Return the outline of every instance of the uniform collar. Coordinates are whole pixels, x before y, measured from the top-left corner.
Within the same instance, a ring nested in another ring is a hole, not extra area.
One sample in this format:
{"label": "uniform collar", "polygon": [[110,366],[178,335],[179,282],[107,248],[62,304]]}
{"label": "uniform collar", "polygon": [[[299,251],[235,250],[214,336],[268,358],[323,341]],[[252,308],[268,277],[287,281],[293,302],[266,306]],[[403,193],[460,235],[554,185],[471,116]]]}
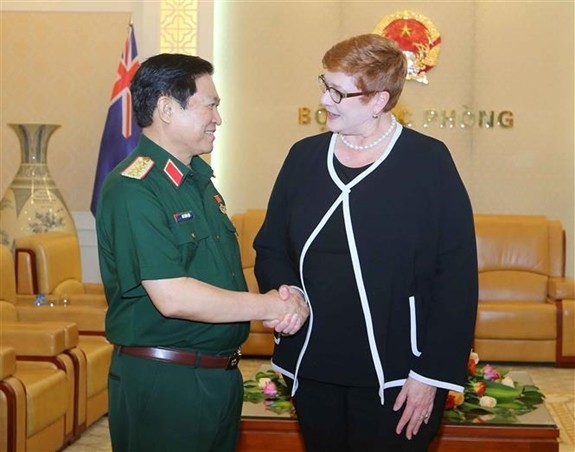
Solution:
{"label": "uniform collar", "polygon": [[200,157],[194,156],[189,166],[184,164],[150,139],[142,134],[139,141],[138,150],[139,155],[149,156],[155,162],[156,166],[162,173],[174,186],[179,187],[183,182],[185,178],[189,175],[193,177],[197,175],[201,178],[210,179],[213,175],[213,171],[210,165],[205,162]]}

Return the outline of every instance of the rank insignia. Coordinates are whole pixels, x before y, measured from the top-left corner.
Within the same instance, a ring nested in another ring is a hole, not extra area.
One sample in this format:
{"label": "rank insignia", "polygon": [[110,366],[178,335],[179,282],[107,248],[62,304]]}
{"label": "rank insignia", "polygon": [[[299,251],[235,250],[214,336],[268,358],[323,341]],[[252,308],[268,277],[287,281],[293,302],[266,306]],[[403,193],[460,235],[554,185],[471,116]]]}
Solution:
{"label": "rank insignia", "polygon": [[170,158],[164,167],[164,172],[168,177],[175,185],[179,187],[183,179],[183,174]]}
{"label": "rank insignia", "polygon": [[226,214],[227,212],[226,206],[223,201],[220,195],[219,194],[215,194],[217,195],[214,195],[214,198],[219,207],[219,208],[222,213],[222,214]]}
{"label": "rank insignia", "polygon": [[144,178],[149,172],[155,163],[150,157],[139,156],[120,174],[123,176],[140,180]]}

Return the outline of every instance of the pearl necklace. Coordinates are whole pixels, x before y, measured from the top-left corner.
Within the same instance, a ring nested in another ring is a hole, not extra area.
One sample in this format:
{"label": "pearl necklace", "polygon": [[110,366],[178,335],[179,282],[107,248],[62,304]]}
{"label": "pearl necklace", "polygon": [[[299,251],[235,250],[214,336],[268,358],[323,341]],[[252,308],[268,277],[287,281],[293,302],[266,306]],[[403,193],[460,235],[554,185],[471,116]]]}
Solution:
{"label": "pearl necklace", "polygon": [[338,133],[339,136],[344,145],[345,145],[349,148],[356,150],[367,150],[372,148],[376,146],[388,137],[394,128],[397,122],[396,118],[392,114],[391,119],[391,123],[389,127],[384,134],[375,141],[368,145],[355,145],[346,140],[346,138],[340,133]]}

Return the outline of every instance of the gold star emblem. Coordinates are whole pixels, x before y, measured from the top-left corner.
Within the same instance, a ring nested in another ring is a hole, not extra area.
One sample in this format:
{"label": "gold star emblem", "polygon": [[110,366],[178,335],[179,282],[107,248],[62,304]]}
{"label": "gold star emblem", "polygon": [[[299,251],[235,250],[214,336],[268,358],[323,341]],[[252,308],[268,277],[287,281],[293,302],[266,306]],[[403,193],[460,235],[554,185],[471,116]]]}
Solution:
{"label": "gold star emblem", "polygon": [[406,36],[410,36],[411,32],[411,30],[408,26],[406,21],[401,29],[401,35],[399,36],[403,37]]}

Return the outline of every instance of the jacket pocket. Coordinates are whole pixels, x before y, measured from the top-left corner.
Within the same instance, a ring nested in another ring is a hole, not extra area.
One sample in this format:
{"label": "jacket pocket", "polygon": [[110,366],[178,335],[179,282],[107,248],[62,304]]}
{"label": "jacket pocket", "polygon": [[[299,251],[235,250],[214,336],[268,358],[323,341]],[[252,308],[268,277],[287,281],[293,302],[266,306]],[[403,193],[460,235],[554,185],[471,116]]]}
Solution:
{"label": "jacket pocket", "polygon": [[209,237],[209,232],[207,228],[203,226],[201,222],[197,221],[187,221],[182,223],[172,224],[170,227],[175,239],[175,243],[180,247],[182,259],[182,263],[186,265],[190,263],[202,241]]}
{"label": "jacket pocket", "polygon": [[422,354],[418,348],[417,335],[417,316],[415,298],[414,296],[409,296],[410,320],[410,338],[411,348],[412,354],[418,357]]}
{"label": "jacket pocket", "polygon": [[199,221],[186,221],[188,222],[176,223],[170,226],[171,230],[174,235],[177,244],[182,245],[191,243],[196,245],[202,240],[210,236],[208,231]]}

